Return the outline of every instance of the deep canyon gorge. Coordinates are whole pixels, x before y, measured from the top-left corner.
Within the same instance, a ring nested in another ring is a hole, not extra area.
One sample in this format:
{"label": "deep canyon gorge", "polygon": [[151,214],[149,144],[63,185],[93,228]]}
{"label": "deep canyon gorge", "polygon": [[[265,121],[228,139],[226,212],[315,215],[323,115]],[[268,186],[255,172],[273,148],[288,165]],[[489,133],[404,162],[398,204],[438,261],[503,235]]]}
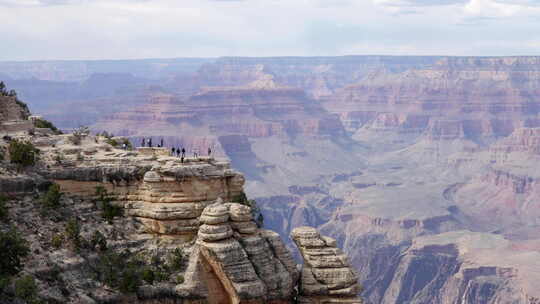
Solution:
{"label": "deep canyon gorge", "polygon": [[[540,296],[540,174],[540,57],[345,56],[341,57],[304,57],[130,60],[120,61],[78,61],[0,62],[0,76],[34,112],[53,122],[60,129],[71,131],[85,124],[94,133],[105,131],[128,139],[137,147],[143,138],[164,139],[166,147],[184,147],[190,156],[194,150],[204,155],[209,147],[217,159],[225,159],[246,178],[244,188],[248,197],[256,200],[264,217],[265,228],[277,232],[297,261],[302,260],[290,235],[302,235],[295,228],[309,225],[336,240],[323,246],[343,248],[359,277],[366,303],[381,304],[414,303],[535,303]],[[161,224],[157,218],[142,220],[160,234],[176,228]],[[132,206],[131,215],[153,213],[142,206]],[[290,260],[281,273],[286,280],[294,274]],[[253,242],[271,243],[278,236],[269,235]],[[194,233],[193,227],[185,225],[181,228]],[[207,205],[196,207],[201,214]],[[270,260],[287,260],[277,255]],[[229,172],[224,163],[219,169]]]}

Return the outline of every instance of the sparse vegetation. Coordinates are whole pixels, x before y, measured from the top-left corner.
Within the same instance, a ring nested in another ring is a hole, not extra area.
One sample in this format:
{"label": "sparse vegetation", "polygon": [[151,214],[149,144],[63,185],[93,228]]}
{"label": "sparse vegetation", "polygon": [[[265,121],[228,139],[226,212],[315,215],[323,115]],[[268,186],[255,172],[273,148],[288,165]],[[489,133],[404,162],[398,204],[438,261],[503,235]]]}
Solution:
{"label": "sparse vegetation", "polygon": [[22,270],[23,266],[22,259],[30,253],[30,250],[25,239],[22,238],[17,230],[12,227],[11,229],[5,232],[0,231],[0,280],[4,281],[17,274]]}
{"label": "sparse vegetation", "polygon": [[183,261],[184,257],[184,253],[182,249],[180,248],[175,248],[173,252],[169,254],[168,259],[168,264],[172,271],[179,271],[181,268]]}
{"label": "sparse vegetation", "polygon": [[96,275],[99,280],[111,287],[127,293],[136,292],[138,288],[142,283],[144,264],[141,260],[134,258],[128,250],[118,253],[112,250],[108,250],[100,255],[97,265],[93,267]]}
{"label": "sparse vegetation", "polygon": [[80,145],[82,141],[82,139],[88,135],[90,133],[89,128],[90,127],[84,126],[79,126],[81,127],[77,128],[69,138],[69,141],[74,145]]}
{"label": "sparse vegetation", "polygon": [[47,120],[43,119],[36,119],[34,122],[34,126],[37,128],[48,128],[52,130],[55,134],[63,134],[53,123]]}
{"label": "sparse vegetation", "polygon": [[81,248],[81,243],[82,245],[80,234],[80,226],[79,222],[77,218],[71,218],[67,223],[65,229],[65,233],[67,240],[69,240],[75,251],[78,252]]}
{"label": "sparse vegetation", "polygon": [[57,184],[52,184],[49,188],[47,192],[45,193],[41,199],[42,206],[49,209],[56,209],[61,206],[60,205],[60,200],[63,194],[60,190],[60,186]]}
{"label": "sparse vegetation", "polygon": [[34,278],[30,275],[25,275],[15,281],[14,285],[15,287],[14,291],[16,297],[23,300],[27,303],[32,303],[32,304],[40,302],[37,296],[37,287]]}
{"label": "sparse vegetation", "polygon": [[108,138],[106,141],[106,143],[116,148],[117,147],[121,144],[116,140],[112,138]]}
{"label": "sparse vegetation", "polygon": [[258,227],[261,228],[264,226],[264,218],[260,209],[257,204],[258,203],[254,200],[249,200],[244,192],[241,192],[241,193],[232,199],[232,202],[238,203],[244,205],[249,206],[252,210],[253,217]]}
{"label": "sparse vegetation", "polygon": [[8,148],[9,153],[11,162],[17,164],[22,167],[26,167],[34,165],[39,154],[39,150],[30,142],[25,142],[17,140],[12,140]]}
{"label": "sparse vegetation", "polygon": [[102,213],[103,218],[107,220],[111,225],[114,219],[114,218],[118,216],[122,216],[123,212],[123,208],[121,206],[117,206],[110,203],[115,199],[103,186],[98,186],[95,193],[96,197],[97,197],[95,201],[96,205],[100,206]]}
{"label": "sparse vegetation", "polygon": [[62,245],[64,241],[64,238],[62,234],[54,234],[51,239],[51,246],[57,249],[61,248]]}

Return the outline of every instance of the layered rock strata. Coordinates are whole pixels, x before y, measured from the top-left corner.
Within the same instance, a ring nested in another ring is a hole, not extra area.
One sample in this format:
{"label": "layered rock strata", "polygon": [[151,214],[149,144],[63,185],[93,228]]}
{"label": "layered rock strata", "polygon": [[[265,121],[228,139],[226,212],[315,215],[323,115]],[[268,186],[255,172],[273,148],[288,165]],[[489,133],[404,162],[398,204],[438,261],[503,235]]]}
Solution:
{"label": "layered rock strata", "polygon": [[[187,274],[189,283],[178,287],[178,293],[183,294],[193,294],[198,292],[200,297],[206,297],[209,303],[255,303],[288,303],[292,300],[294,289],[298,275],[292,257],[279,237],[275,232],[258,229],[251,215],[251,208],[238,204],[225,204],[218,202],[205,208],[200,218],[202,224],[199,230],[196,244],[190,259]],[[215,282],[210,286],[203,287],[196,283],[203,280]]]}
{"label": "layered rock strata", "polygon": [[332,238],[321,236],[315,228],[309,227],[300,227],[293,230],[291,237],[296,244],[300,251],[304,260],[299,287],[299,303],[311,304],[328,303],[363,303],[357,295],[361,290],[357,275],[350,265],[346,256],[340,249],[336,248],[336,241]]}

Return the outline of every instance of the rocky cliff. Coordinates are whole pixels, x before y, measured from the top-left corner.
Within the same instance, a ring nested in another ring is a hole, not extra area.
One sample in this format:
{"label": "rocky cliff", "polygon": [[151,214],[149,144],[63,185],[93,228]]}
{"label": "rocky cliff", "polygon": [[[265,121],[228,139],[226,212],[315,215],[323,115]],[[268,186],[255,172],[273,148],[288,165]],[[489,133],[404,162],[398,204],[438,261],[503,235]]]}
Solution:
{"label": "rocky cliff", "polygon": [[[0,292],[3,298],[18,301],[42,300],[57,303],[291,303],[301,296],[303,303],[320,303],[319,294],[297,289],[299,274],[291,253],[277,233],[258,227],[250,203],[242,200],[244,177],[225,162],[209,157],[189,157],[185,159],[170,156],[167,148],[116,149],[112,143],[120,138],[97,137],[82,133],[59,135],[33,135],[10,133],[11,138],[5,139],[2,145],[25,141],[39,147],[39,157],[34,165],[21,168],[0,160],[1,180],[42,180],[50,189],[39,198],[40,189],[33,183],[19,188],[16,183],[1,183],[2,208],[8,208],[1,220],[0,232],[7,233],[9,224],[14,224],[33,251],[25,257],[20,279],[29,277],[35,287],[29,294],[20,294],[17,288],[19,279],[8,277]],[[340,268],[334,270],[331,260],[322,259],[317,267],[325,269],[326,276],[345,283],[356,282],[356,276],[346,263],[347,274]],[[360,304],[357,287],[346,291],[347,297]],[[335,288],[325,277],[317,277],[316,282]],[[303,251],[305,244],[299,243]],[[100,213],[107,221],[100,219]]]}
{"label": "rocky cliff", "polygon": [[[117,75],[101,75],[84,78],[101,86],[106,79],[119,83],[105,86],[103,92],[97,89],[89,99],[66,98],[82,111],[74,113],[71,106],[55,107],[55,114],[63,124],[84,117],[93,123],[98,118],[97,129],[128,136],[136,143],[151,136],[157,141],[163,137],[167,146],[187,147],[189,156],[195,152],[204,153],[211,147],[214,156],[227,158],[245,177],[245,191],[259,202],[267,227],[278,233],[290,251],[295,245],[287,237],[298,226],[316,226],[322,233],[332,236],[350,257],[364,287],[363,295],[372,303],[455,303],[451,291],[472,303],[527,303],[534,293],[534,276],[523,275],[523,264],[535,268],[538,249],[537,174],[538,77],[539,57],[411,57],[347,56],[335,57],[223,58],[201,62],[189,71],[155,70],[147,78],[137,69],[110,69]],[[136,186],[133,197],[120,200],[120,204],[138,206],[146,199],[144,189]],[[463,245],[467,236],[494,249],[470,255],[464,252],[477,252],[477,247]],[[464,271],[463,261],[480,265],[473,280],[462,280],[469,272]],[[494,254],[499,250],[511,256],[519,251],[520,263],[505,263],[504,256]],[[42,87],[26,85],[26,89],[38,96]],[[70,91],[59,88],[70,84],[63,82],[55,84],[63,94]],[[163,225],[152,215],[157,231]],[[168,180],[173,177],[158,172],[160,179]],[[507,286],[517,297],[505,295]],[[77,161],[77,154],[70,154],[69,161]],[[53,86],[43,79],[39,86]],[[503,238],[499,245],[493,247],[494,240]],[[109,113],[100,114],[103,108],[111,109]],[[439,237],[450,240],[441,245]],[[171,193],[178,195],[178,189],[171,188]],[[461,237],[450,237],[457,231]],[[503,272],[517,275],[503,276]]]}

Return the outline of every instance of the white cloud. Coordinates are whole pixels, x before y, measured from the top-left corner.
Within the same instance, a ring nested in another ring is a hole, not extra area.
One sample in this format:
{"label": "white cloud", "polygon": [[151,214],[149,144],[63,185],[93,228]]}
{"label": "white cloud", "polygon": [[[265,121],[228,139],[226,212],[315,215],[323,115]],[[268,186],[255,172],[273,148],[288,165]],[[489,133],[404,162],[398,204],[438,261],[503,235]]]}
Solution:
{"label": "white cloud", "polygon": [[[522,41],[538,41],[540,37],[531,37],[531,29],[538,28],[539,8],[519,0],[511,3],[505,0],[467,0],[470,2],[443,0],[435,1],[419,0],[335,0],[145,0],[0,0],[0,12],[2,44],[1,60],[134,58],[181,57],[304,55],[387,54],[414,54],[479,55],[497,52],[501,55],[523,53]],[[526,48],[529,53],[540,54],[540,49],[532,44]],[[504,18],[504,22],[493,22],[491,18]],[[503,43],[504,47],[492,48]]]}

